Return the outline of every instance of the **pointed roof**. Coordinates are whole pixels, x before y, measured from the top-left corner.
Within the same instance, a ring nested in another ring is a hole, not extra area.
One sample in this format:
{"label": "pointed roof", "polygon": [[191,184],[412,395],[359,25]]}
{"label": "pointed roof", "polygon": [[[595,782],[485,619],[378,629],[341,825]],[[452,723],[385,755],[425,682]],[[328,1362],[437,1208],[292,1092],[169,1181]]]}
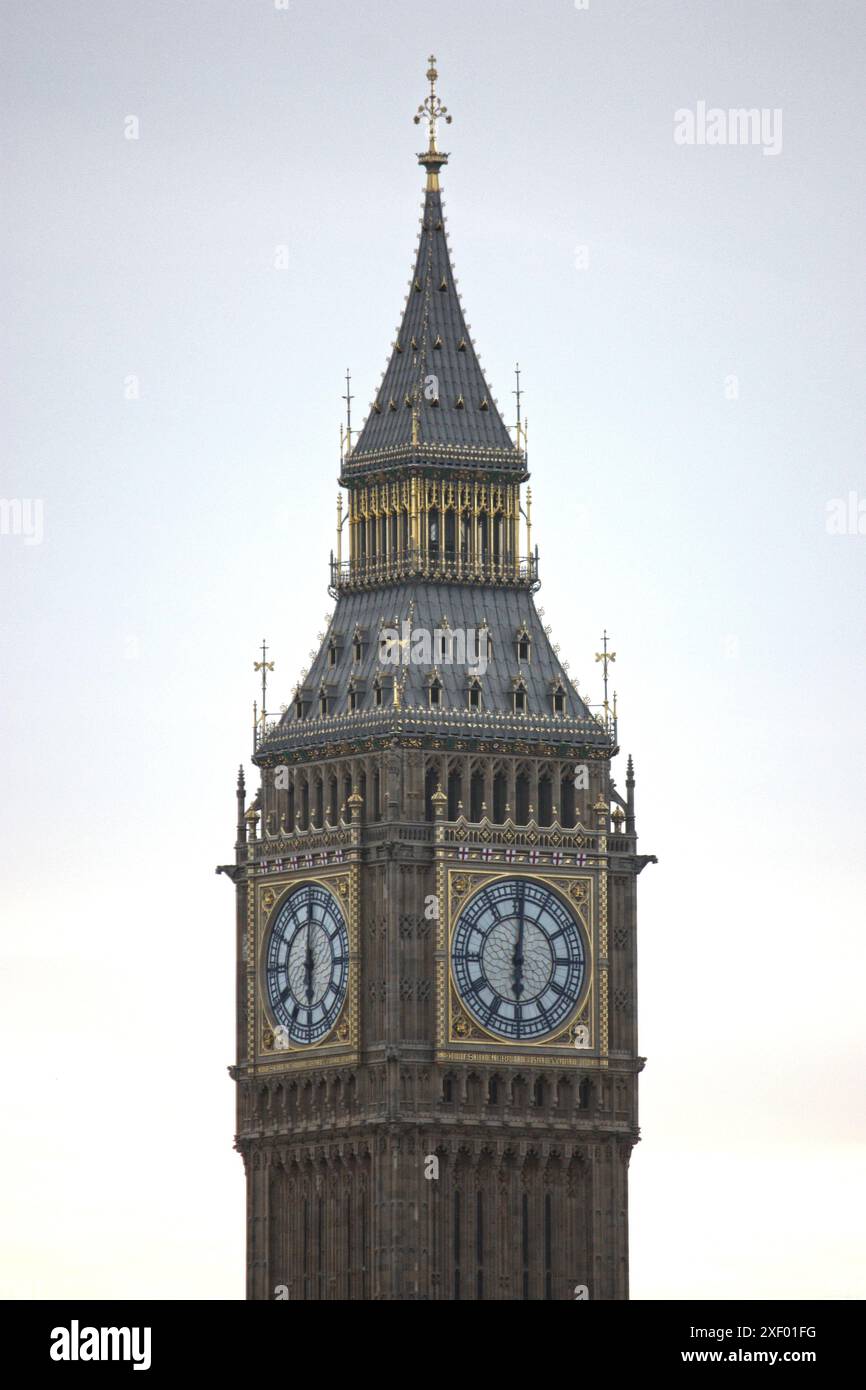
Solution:
{"label": "pointed roof", "polygon": [[436,148],[435,129],[437,119],[451,121],[435,92],[435,59],[427,74],[432,89],[415,120],[427,119],[430,126],[430,146],[417,157],[428,173],[416,258],[399,327],[383,377],[365,423],[344,466],[347,474],[382,457],[417,455],[426,462],[492,464],[509,468],[523,467],[523,455],[512,440],[486,380],[467,325],[452,267],[438,176],[448,156]]}

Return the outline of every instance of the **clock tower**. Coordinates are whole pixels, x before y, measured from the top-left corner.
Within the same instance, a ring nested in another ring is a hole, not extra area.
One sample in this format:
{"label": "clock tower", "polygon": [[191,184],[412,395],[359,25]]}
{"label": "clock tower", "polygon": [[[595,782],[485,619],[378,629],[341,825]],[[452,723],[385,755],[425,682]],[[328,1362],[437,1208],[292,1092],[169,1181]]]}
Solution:
{"label": "clock tower", "polygon": [[525,427],[520,418],[511,433],[486,381],[457,291],[439,182],[447,157],[437,146],[437,123],[451,119],[437,94],[435,60],[430,58],[428,93],[415,119],[428,127],[421,225],[407,296],[383,377],[357,436],[348,415],[341,461],[337,548],[329,567],[333,610],[320,648],[282,716],[257,718],[252,759],[261,781],[249,803],[242,770],[238,778],[235,863],[221,867],[235,883],[237,907],[237,1138],[247,1183],[247,1297],[262,1300],[619,1300],[628,1298],[628,1164],[638,1131],[636,879],[650,857],[637,854],[632,759],[621,794],[611,773],[618,745],[615,703],[607,700],[608,665],[616,658],[602,639],[605,704],[590,709],[567,674],[535,605],[540,559],[532,544]]}

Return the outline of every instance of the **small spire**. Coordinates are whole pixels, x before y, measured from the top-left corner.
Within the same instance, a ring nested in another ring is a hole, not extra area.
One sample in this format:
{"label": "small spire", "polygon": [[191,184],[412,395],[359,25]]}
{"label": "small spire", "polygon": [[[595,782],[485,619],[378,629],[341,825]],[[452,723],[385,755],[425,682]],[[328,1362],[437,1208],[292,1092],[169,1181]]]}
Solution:
{"label": "small spire", "polygon": [[237,825],[236,838],[237,862],[241,863],[240,848],[246,844],[247,830],[245,818],[245,781],[242,763],[239,768],[236,791],[237,811]]}
{"label": "small spire", "polygon": [[436,191],[439,187],[438,174],[441,167],[447,163],[448,155],[438,150],[436,142],[436,133],[437,123],[441,118],[449,125],[452,119],[445,106],[441,102],[436,91],[436,82],[438,78],[435,55],[429,55],[429,65],[426,76],[430,84],[430,91],[413,118],[415,124],[419,124],[423,118],[428,123],[429,137],[427,150],[418,155],[418,162],[427,169],[427,189]]}

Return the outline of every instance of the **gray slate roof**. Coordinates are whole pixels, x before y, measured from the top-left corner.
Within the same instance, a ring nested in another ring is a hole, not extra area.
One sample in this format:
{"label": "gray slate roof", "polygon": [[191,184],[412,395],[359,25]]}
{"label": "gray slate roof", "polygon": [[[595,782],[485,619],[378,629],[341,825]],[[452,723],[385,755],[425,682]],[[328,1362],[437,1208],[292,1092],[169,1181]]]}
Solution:
{"label": "gray slate roof", "polygon": [[[405,403],[407,397],[418,402],[419,443],[500,449],[515,457],[518,453],[498,410],[470,338],[452,269],[439,190],[426,190],[417,255],[398,335],[371,411],[349,458],[354,466],[362,462],[365,455],[412,444],[412,408]],[[431,375],[438,379],[438,405],[425,397],[424,384]]]}
{"label": "gray slate roof", "polygon": [[[522,675],[526,683],[528,715],[550,715],[552,686],[560,678],[566,692],[566,712],[571,718],[584,719],[591,717],[581,699],[576,695],[544,629],[530,592],[526,590],[452,584],[426,585],[419,581],[339,596],[326,637],[302,686],[312,704],[310,715],[316,717],[322,682],[328,692],[330,715],[349,713],[349,679],[354,676],[360,687],[360,710],[373,706],[373,680],[376,675],[405,677],[401,705],[429,708],[429,681],[434,665],[442,685],[441,704],[444,710],[468,712],[467,687],[471,671],[465,666],[435,660],[429,664],[394,665],[380,662],[379,636],[383,625],[395,623],[402,636],[401,623],[411,617],[412,628],[432,631],[443,626],[444,617],[451,630],[477,630],[486,618],[492,641],[492,656],[481,679],[483,711],[513,714],[512,677]],[[516,651],[516,633],[525,624],[531,640],[530,661],[519,663]],[[353,638],[357,628],[363,636],[362,661],[354,661]],[[298,726],[293,705],[282,719],[287,731]],[[330,666],[328,654],[332,636],[337,640],[337,664]]]}

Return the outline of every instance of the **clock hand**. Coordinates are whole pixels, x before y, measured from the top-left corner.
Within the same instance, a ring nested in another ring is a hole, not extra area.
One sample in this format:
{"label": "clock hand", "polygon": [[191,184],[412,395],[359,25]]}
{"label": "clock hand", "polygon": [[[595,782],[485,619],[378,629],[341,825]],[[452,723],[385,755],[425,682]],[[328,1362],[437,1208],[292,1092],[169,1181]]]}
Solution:
{"label": "clock hand", "polygon": [[514,970],[513,980],[515,995],[518,1001],[523,991],[524,937],[524,893],[522,881],[520,881],[517,894],[518,916],[518,931],[513,958]]}
{"label": "clock hand", "polygon": [[305,981],[305,990],[308,1006],[312,1003],[313,991],[313,958],[311,946],[311,932],[312,904],[308,901],[308,908],[305,961],[304,967]]}

